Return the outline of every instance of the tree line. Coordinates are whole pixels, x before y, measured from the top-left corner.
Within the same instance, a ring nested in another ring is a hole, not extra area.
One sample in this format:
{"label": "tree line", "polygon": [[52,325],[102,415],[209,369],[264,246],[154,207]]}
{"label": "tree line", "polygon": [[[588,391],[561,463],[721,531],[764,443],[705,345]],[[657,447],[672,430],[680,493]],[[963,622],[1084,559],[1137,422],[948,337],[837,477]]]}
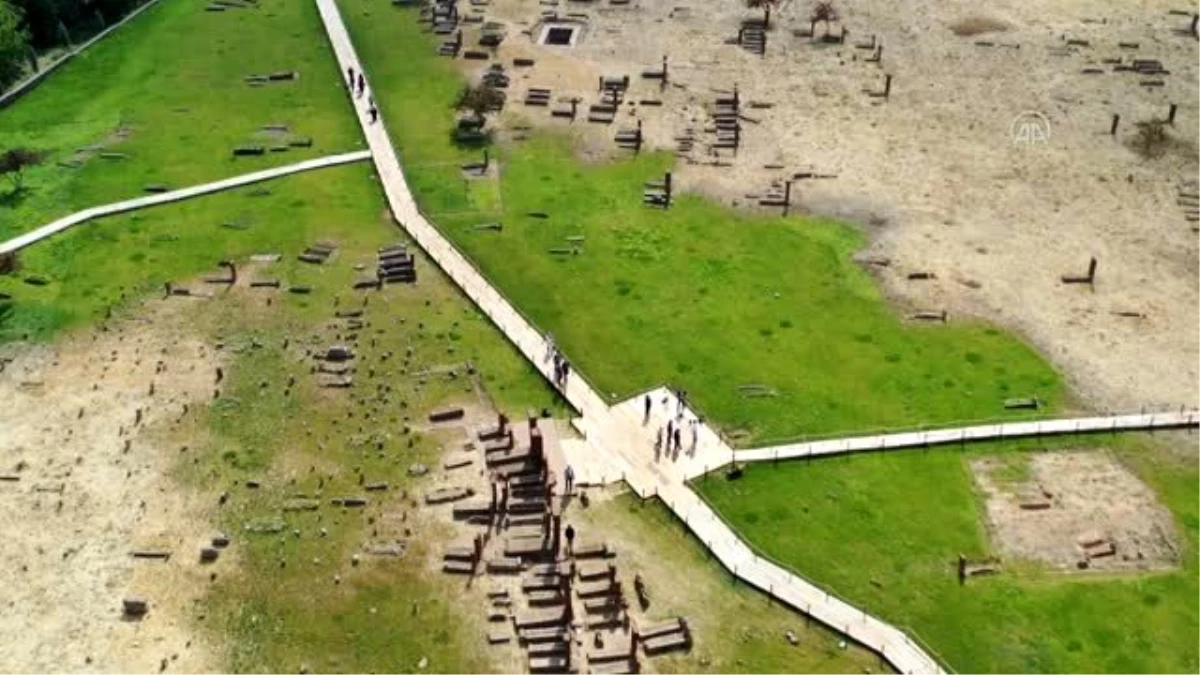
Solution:
{"label": "tree line", "polygon": [[57,47],[68,47],[83,41],[119,20],[140,4],[143,0],[0,0],[0,91],[6,88],[36,68],[36,54]]}

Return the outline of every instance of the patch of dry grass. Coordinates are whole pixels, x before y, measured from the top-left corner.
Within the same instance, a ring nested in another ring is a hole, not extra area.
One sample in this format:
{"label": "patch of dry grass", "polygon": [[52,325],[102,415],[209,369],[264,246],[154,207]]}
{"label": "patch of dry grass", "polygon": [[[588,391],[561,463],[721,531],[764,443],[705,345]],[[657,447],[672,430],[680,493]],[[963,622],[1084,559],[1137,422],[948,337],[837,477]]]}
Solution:
{"label": "patch of dry grass", "polygon": [[950,30],[959,37],[971,37],[987,33],[1007,31],[1010,25],[1001,20],[990,17],[977,15],[972,15],[963,18],[949,25]]}

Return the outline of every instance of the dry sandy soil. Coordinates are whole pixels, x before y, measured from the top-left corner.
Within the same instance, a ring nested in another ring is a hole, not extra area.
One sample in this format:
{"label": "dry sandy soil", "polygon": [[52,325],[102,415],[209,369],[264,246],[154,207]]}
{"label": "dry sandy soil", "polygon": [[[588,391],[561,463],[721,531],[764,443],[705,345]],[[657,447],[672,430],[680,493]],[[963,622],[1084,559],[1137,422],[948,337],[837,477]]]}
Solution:
{"label": "dry sandy soil", "polygon": [[[1169,14],[1170,9],[1195,10],[1166,1],[1064,0],[1048,4],[1005,0],[985,6],[922,0],[840,2],[842,23],[851,33],[846,45],[813,43],[808,37],[810,2],[789,2],[774,14],[765,57],[730,43],[742,19],[762,16],[733,0],[633,1],[626,6],[564,0],[494,0],[483,15],[507,25],[507,38],[496,54],[513,74],[508,115],[532,124],[577,130],[590,154],[615,152],[612,134],[642,118],[650,145],[674,151],[676,136],[693,129],[699,139],[677,172],[678,185],[742,206],[757,205],[745,196],[801,171],[837,177],[795,182],[802,209],[860,222],[872,241],[866,255],[891,261],[876,270],[887,292],[906,305],[990,319],[1023,333],[1066,374],[1089,408],[1114,409],[1197,403],[1198,307],[1196,232],[1177,199],[1180,184],[1197,179],[1197,40],[1183,32],[1191,17]],[[554,99],[581,97],[581,111],[597,100],[597,77],[631,75],[633,85],[613,126],[552,119],[546,109],[521,106],[527,87],[550,87]],[[736,84],[744,100],[771,105],[744,110],[742,146],[736,156],[721,150],[720,167],[706,142],[706,106]],[[1180,104],[1170,149],[1158,159],[1145,160],[1129,148],[1137,121],[1165,116],[1170,102]],[[538,46],[542,11],[576,15],[584,30],[574,47]],[[1046,143],[1015,143],[1013,122],[1025,112],[1040,113],[1050,126]],[[1170,74],[1147,77],[1112,70],[1114,60],[1159,59]],[[1100,261],[1095,287],[1061,284],[1060,275],[1084,273],[1091,255]],[[956,35],[951,25],[984,18],[1003,30],[967,36]],[[670,84],[663,89],[638,74],[659,65],[664,54],[670,58]],[[871,51],[853,47],[873,35],[884,47],[881,65],[864,61]],[[895,77],[888,102],[866,92],[881,89],[885,72]],[[1124,120],[1116,140],[1107,134],[1114,112]],[[512,57],[535,58],[534,68],[511,68]],[[908,281],[914,271],[933,272],[933,280]],[[473,49],[476,30],[467,29],[466,46]],[[661,108],[637,104],[644,99],[662,100]],[[1158,78],[1161,88],[1140,85]]]}
{"label": "dry sandy soil", "polygon": [[[6,539],[0,550],[0,566],[7,576],[0,593],[0,672],[206,671],[215,668],[212,648],[189,630],[191,603],[202,595],[208,570],[201,570],[197,554],[212,534],[201,506],[166,475],[180,449],[164,447],[159,437],[180,417],[186,404],[201,405],[212,395],[217,352],[179,330],[184,304],[149,301],[135,319],[115,321],[100,329],[79,332],[49,347],[22,350],[0,375],[0,401],[4,401],[4,423],[0,443],[0,526]],[[122,598],[141,597],[150,602],[149,614],[139,621],[122,618]],[[133,559],[134,550],[172,551],[169,561]]]}
{"label": "dry sandy soil", "polygon": [[[1031,454],[1028,480],[1013,482],[1003,480],[999,458],[982,458],[971,463],[974,476],[986,499],[987,520],[993,543],[1003,557],[1039,561],[1061,569],[1076,569],[1079,562],[1087,559],[1089,569],[1109,571],[1164,568],[1178,564],[1179,556],[1172,514],[1159,503],[1152,490],[1107,453],[1096,451]],[[1088,556],[1084,543],[1110,541],[1114,554],[1100,557]]]}

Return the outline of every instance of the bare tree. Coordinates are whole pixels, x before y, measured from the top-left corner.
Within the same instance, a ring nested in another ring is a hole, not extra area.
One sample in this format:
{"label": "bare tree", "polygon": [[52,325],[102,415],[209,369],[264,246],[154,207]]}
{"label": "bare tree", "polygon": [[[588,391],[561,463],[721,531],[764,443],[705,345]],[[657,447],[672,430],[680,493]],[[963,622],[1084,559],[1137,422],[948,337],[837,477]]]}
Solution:
{"label": "bare tree", "polygon": [[1155,158],[1164,154],[1171,140],[1167,132],[1166,120],[1150,119],[1137,123],[1137,133],[1132,143],[1136,151],[1143,157],[1149,159]]}
{"label": "bare tree", "polygon": [[832,22],[840,21],[840,14],[831,0],[824,0],[816,3],[810,15],[811,31],[815,37],[815,27],[817,23],[823,23],[825,30],[825,36],[829,35],[830,28]]}
{"label": "bare tree", "polygon": [[0,174],[8,178],[13,187],[13,192],[19,192],[23,189],[24,169],[41,163],[43,157],[42,153],[26,148],[12,148],[0,154]]}
{"label": "bare tree", "polygon": [[744,0],[746,6],[751,9],[762,9],[764,12],[764,29],[770,29],[770,22],[771,10],[779,6],[781,0]]}

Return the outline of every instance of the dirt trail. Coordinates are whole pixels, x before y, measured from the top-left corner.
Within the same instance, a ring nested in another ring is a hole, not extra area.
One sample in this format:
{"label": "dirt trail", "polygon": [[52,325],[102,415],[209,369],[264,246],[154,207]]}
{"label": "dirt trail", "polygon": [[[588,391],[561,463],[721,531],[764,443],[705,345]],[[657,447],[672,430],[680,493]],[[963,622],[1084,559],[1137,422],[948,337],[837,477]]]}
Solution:
{"label": "dirt trail", "polygon": [[[21,349],[0,375],[4,430],[0,437],[0,488],[0,528],[6,534],[0,564],[10,575],[0,592],[0,670],[14,672],[82,671],[193,672],[219,668],[209,647],[191,631],[191,601],[201,596],[207,571],[199,570],[198,547],[213,534],[198,504],[167,475],[181,449],[162,447],[156,436],[180,417],[185,405],[200,406],[211,396],[218,353],[182,330],[186,302],[149,301],[132,319],[108,322],[108,327],[78,332],[51,345]],[[122,599],[130,596],[148,599],[151,612],[139,622],[122,619]],[[130,553],[137,548],[173,551],[170,561],[135,560]]]}

